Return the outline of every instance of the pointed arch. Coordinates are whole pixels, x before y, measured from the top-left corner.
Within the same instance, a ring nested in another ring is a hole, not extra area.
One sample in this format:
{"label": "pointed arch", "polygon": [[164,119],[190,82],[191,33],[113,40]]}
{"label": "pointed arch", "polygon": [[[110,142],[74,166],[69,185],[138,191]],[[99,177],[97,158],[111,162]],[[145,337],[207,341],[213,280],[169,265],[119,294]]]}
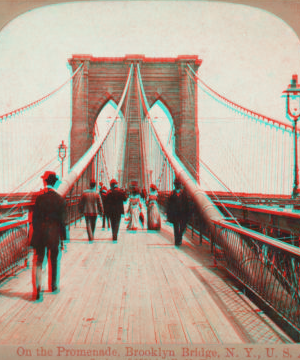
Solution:
{"label": "pointed arch", "polygon": [[168,104],[168,102],[164,99],[165,98],[161,95],[153,101],[151,105],[150,103],[150,109],[151,109],[157,104],[159,104],[164,111],[167,110],[167,111],[170,115],[172,119],[173,124],[174,123],[173,121],[174,117],[172,113],[172,109]]}
{"label": "pointed arch", "polygon": [[[117,105],[113,98],[108,98],[106,102],[102,104],[97,113],[97,115],[95,119],[93,128],[94,130],[94,136],[97,132],[97,128],[99,130],[102,121],[102,125],[104,121],[106,122],[110,120],[113,120],[113,116],[115,115],[115,110],[117,109]],[[118,116],[119,117],[120,117],[122,121],[124,121],[124,117],[122,112],[120,109]],[[100,115],[102,114],[103,116]]]}
{"label": "pointed arch", "polygon": [[[174,136],[175,130],[173,118],[169,109],[165,102],[159,97],[152,105],[149,112],[151,116],[153,122],[165,145],[170,146],[173,150],[175,145],[175,140]],[[159,123],[159,128],[155,125]]]}
{"label": "pointed arch", "polygon": [[[117,104],[114,98],[111,95],[107,97],[103,100],[103,97],[102,98],[103,101],[101,103],[99,100],[99,104],[97,109],[95,113],[94,114],[93,118],[91,121],[91,128],[94,129],[95,129],[96,125],[100,115],[104,110],[105,112],[105,108],[110,105],[114,108],[114,111],[117,107]],[[123,119],[123,115],[120,109],[121,116]]]}

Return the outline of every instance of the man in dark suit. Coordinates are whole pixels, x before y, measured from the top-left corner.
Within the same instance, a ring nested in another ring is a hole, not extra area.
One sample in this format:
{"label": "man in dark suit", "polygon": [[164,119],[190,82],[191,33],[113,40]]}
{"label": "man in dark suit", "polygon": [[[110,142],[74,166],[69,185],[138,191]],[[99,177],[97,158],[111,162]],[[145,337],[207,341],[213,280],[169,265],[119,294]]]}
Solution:
{"label": "man in dark suit", "polygon": [[66,240],[66,204],[64,198],[59,195],[53,188],[58,178],[54,172],[46,171],[42,177],[44,183],[45,189],[37,196],[32,215],[32,222],[33,232],[31,242],[31,246],[35,249],[34,258],[34,268],[36,271],[35,277],[36,287],[35,300],[41,300],[41,289],[42,265],[45,255],[45,250],[49,263],[49,253],[50,255],[49,278],[51,281],[50,291],[54,292],[58,291],[57,279],[58,275],[57,266],[57,262],[59,251],[59,246],[63,240]]}
{"label": "man in dark suit", "polygon": [[118,188],[118,184],[116,180],[112,179],[110,183],[111,189],[107,192],[106,198],[107,214],[110,220],[112,231],[113,241],[117,241],[118,234],[121,217],[124,213],[124,203],[127,199],[126,192]]}
{"label": "man in dark suit", "polygon": [[100,196],[102,201],[103,207],[103,214],[102,229],[105,229],[105,219],[107,222],[107,228],[111,228],[110,227],[109,219],[107,213],[106,198],[107,194],[107,190],[106,186],[101,186],[100,191]]}
{"label": "man in dark suit", "polygon": [[175,189],[172,192],[168,200],[167,207],[167,221],[173,223],[174,230],[175,246],[179,246],[182,244],[182,240],[183,234],[186,228],[189,216],[189,204],[187,196],[184,190],[182,189],[180,180],[177,177],[174,181],[174,185]]}
{"label": "man in dark suit", "polygon": [[90,189],[84,191],[81,197],[79,205],[79,210],[82,215],[83,213],[85,217],[87,230],[89,241],[94,241],[94,235],[98,213],[101,214],[103,213],[103,207],[101,199],[99,194],[96,190],[96,183],[93,179],[90,182]]}

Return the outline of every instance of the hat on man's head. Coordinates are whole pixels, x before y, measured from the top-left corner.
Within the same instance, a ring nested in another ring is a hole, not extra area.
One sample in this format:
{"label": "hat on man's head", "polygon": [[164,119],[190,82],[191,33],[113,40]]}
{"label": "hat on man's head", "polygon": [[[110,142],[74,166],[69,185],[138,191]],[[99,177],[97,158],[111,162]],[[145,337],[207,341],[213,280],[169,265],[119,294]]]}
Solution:
{"label": "hat on man's head", "polygon": [[174,183],[174,185],[181,185],[181,182],[179,178],[175,178]]}
{"label": "hat on man's head", "polygon": [[118,183],[115,179],[112,179],[110,182],[110,186],[112,187],[116,187]]}
{"label": "hat on man's head", "polygon": [[58,178],[55,172],[51,171],[45,171],[45,172],[41,178],[48,184],[55,184],[58,179]]}
{"label": "hat on man's head", "polygon": [[136,186],[132,188],[132,194],[135,195],[139,194],[139,188]]}
{"label": "hat on man's head", "polygon": [[90,180],[90,187],[93,188],[96,186],[96,181],[94,180]]}

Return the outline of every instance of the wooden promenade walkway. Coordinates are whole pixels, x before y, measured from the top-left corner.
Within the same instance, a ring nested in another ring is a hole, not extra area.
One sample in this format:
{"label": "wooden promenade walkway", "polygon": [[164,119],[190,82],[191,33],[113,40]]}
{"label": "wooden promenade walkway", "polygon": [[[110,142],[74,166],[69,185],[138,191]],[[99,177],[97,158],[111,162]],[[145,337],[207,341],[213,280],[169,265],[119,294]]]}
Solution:
{"label": "wooden promenade walkway", "polygon": [[118,243],[111,242],[111,231],[101,229],[99,220],[94,243],[88,243],[84,220],[71,228],[71,240],[61,257],[60,293],[55,295],[47,292],[47,286],[43,296],[43,302],[32,302],[31,263],[29,267],[0,285],[0,344],[99,344],[225,344],[232,343],[283,344],[292,342],[264,313],[260,311],[242,294],[237,290],[224,272],[213,265],[213,261],[208,244],[198,245],[189,240],[187,233],[182,247],[174,248],[171,228],[164,223],[161,232],[151,232],[144,230],[133,232],[127,231],[122,223]]}

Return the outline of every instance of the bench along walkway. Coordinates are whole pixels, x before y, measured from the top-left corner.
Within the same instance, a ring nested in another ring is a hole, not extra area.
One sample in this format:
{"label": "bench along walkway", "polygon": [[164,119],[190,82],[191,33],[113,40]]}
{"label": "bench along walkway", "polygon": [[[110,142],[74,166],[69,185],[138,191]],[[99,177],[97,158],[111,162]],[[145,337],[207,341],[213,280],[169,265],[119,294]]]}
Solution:
{"label": "bench along walkway", "polygon": [[[172,228],[164,223],[161,232],[142,230],[136,232],[126,231],[125,225],[122,221],[118,243],[111,242],[111,231],[101,229],[102,222],[98,219],[95,242],[91,243],[87,242],[87,237],[84,220],[71,228],[71,241],[63,252],[61,260],[60,293],[55,295],[47,292],[47,285],[43,297],[43,302],[32,302],[32,257],[30,257],[29,267],[0,285],[0,344],[155,344],[212,344],[245,343],[279,344],[292,342],[264,313],[260,311],[241,293],[236,289],[224,271],[215,267],[208,244],[198,245],[189,240],[189,233],[185,236],[183,244],[180,248],[174,247]],[[45,269],[44,278],[48,277]]]}

